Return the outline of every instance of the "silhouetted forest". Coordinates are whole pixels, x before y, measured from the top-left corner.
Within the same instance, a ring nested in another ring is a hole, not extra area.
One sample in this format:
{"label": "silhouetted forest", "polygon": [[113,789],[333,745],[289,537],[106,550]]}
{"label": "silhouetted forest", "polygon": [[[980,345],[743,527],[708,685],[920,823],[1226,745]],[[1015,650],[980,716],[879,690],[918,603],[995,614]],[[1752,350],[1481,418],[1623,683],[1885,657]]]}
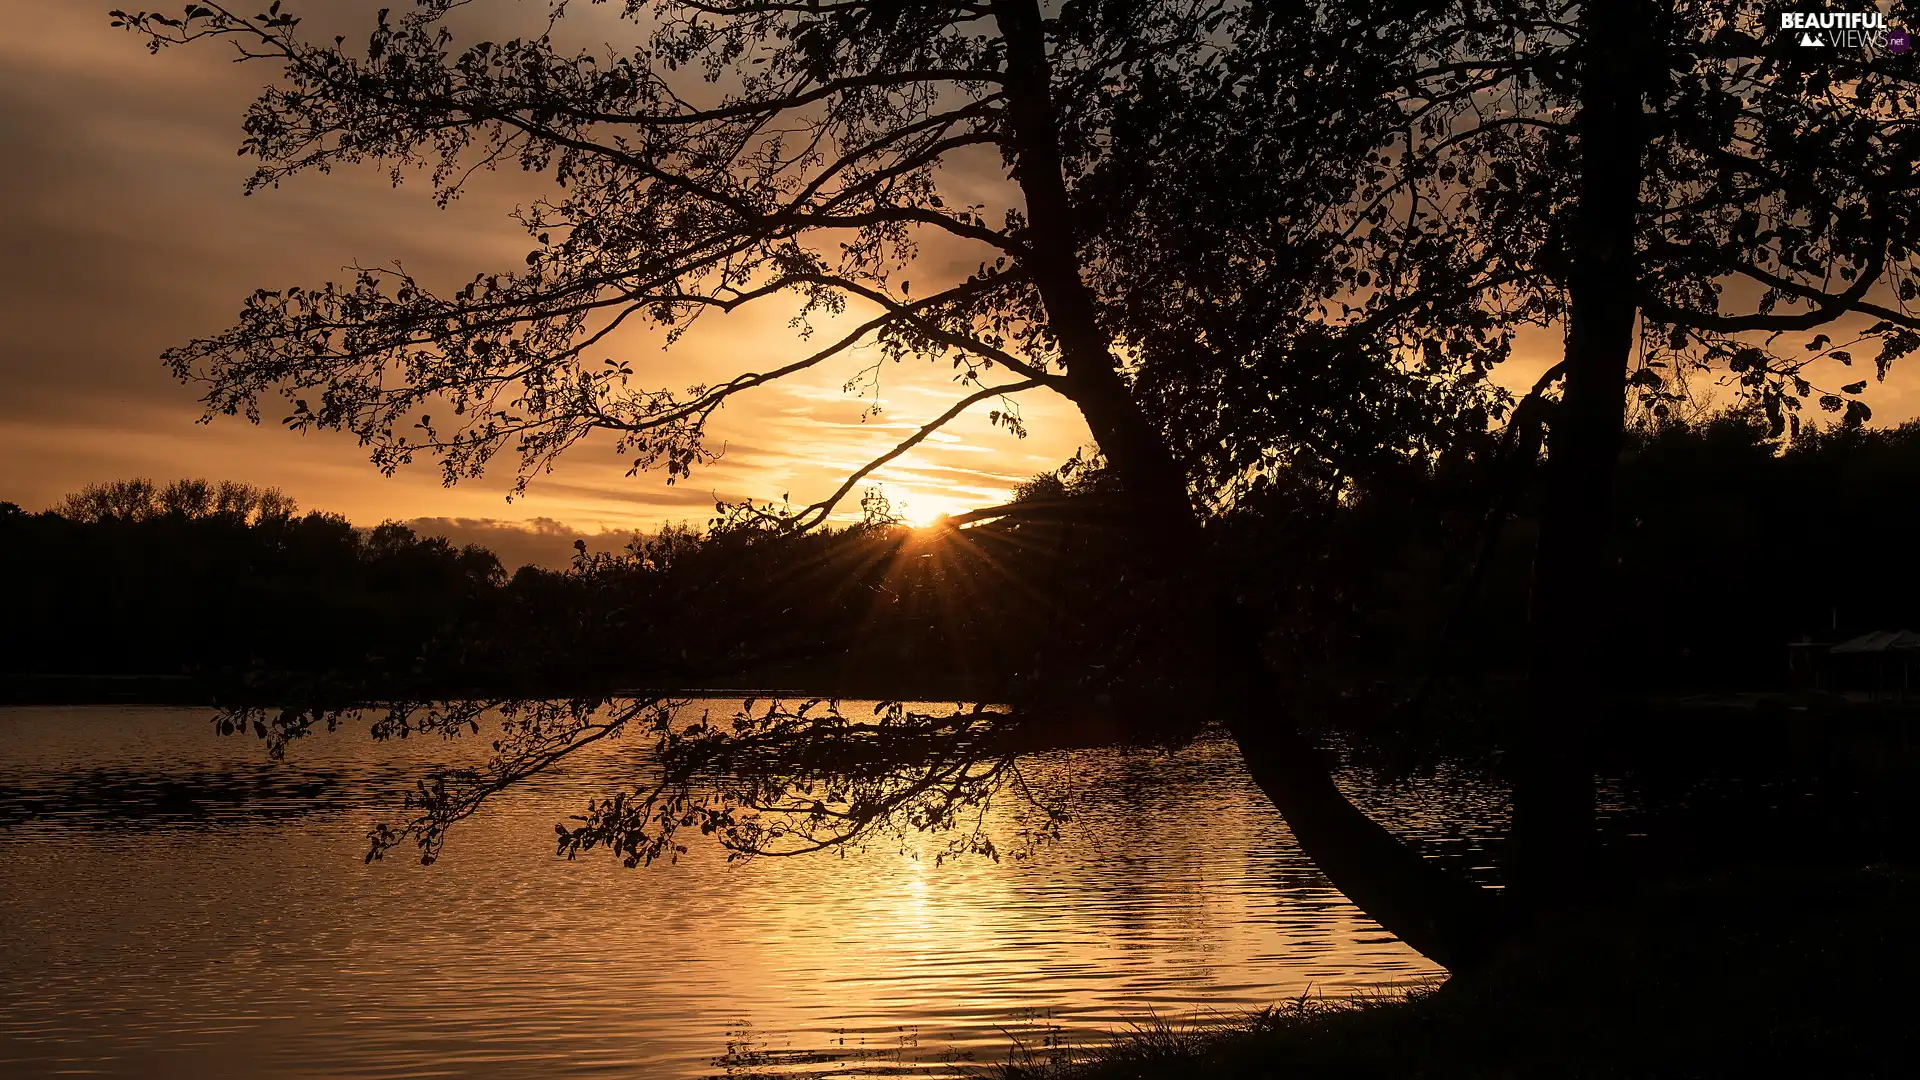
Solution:
{"label": "silhouetted forest", "polygon": [[[525,566],[509,576],[490,552],[388,523],[364,530],[323,511],[302,513],[281,493],[230,483],[125,481],[91,487],[43,514],[0,508],[0,563],[13,615],[0,626],[6,675],[191,677],[197,686],[230,689],[258,679],[326,679],[375,691],[588,693],[629,686],[777,687],[851,696],[978,697],[1104,709],[1117,699],[1148,709],[1182,658],[1151,630],[1173,597],[1155,595],[1138,553],[1101,516],[1114,482],[1098,466],[1038,477],[1018,491],[1013,514],[964,528],[912,531],[889,518],[882,503],[855,526],[795,537],[742,517],[718,517],[702,530],[673,525],[618,552],[581,552],[567,571]],[[1920,428],[1809,430],[1782,448],[1759,417],[1730,413],[1694,426],[1672,423],[1633,432],[1621,461],[1616,562],[1619,608],[1637,629],[1609,629],[1617,685],[1632,688],[1782,688],[1786,642],[1912,623],[1920,611],[1920,583],[1886,546],[1912,529],[1910,492],[1920,477]],[[1499,468],[1491,439],[1436,460],[1410,461],[1365,479],[1277,474],[1208,529],[1217,556],[1269,629],[1268,651],[1303,684],[1404,686],[1429,674],[1502,677],[1524,669],[1528,579],[1536,525],[1529,476]]]}
{"label": "silhouetted forest", "polygon": [[[360,666],[395,695],[406,678],[590,689],[653,672],[830,683],[836,672],[883,670],[925,687],[947,672],[1045,688],[1054,698],[1221,723],[1309,859],[1365,913],[1440,965],[1470,967],[1532,916],[1586,903],[1600,875],[1593,741],[1620,724],[1617,691],[1784,675],[1780,637],[1807,630],[1860,559],[1818,507],[1898,442],[1769,459],[1759,444],[1804,436],[1809,415],[1864,425],[1867,388],[1920,348],[1916,90],[1905,39],[1849,56],[1778,32],[1773,6],[1756,3],[1181,4],[843,3],[629,5],[605,54],[561,33],[492,40],[459,3],[377,15],[366,39],[302,30],[299,16],[191,4],[178,16],[121,11],[112,20],[153,52],[230,44],[274,79],[246,113],[249,191],[350,165],[417,173],[442,207],[509,161],[548,190],[512,219],[526,257],[420,277],[395,259],[326,282],[252,290],[233,323],[161,354],[213,421],[231,417],[354,436],[378,469],[434,461],[448,484],[506,467],[525,485],[595,435],[637,471],[689,477],[724,447],[710,420],[737,397],[865,351],[873,362],[843,386],[880,397],[882,363],[915,360],[952,374],[943,411],[926,412],[813,504],[722,518],[663,567],[644,547],[522,592],[509,582],[474,619],[392,632],[414,655]],[[1512,874],[1500,895],[1432,863],[1342,793],[1288,694],[1368,676],[1418,686],[1444,667],[1466,675],[1524,670],[1522,715],[1510,731]],[[899,812],[940,823],[1005,773],[1000,722],[916,713],[880,725],[885,761],[831,717],[774,715],[727,734],[657,730],[676,794],[565,835],[651,856],[697,803],[725,822],[730,797],[754,806],[794,773],[763,768],[770,739],[816,768],[836,758],[868,770],[848,807],[780,804],[835,843]],[[823,526],[864,481],[974,410],[1015,436],[1032,399],[1069,405],[1103,456],[1110,489],[1078,474],[1024,512],[960,535],[914,534],[880,521],[787,546],[762,541]],[[488,795],[639,719],[645,705],[596,717],[580,702],[523,704],[489,770],[398,833],[428,845]],[[679,342],[697,318],[788,304],[796,334],[696,382],[638,359],[614,328]],[[1625,419],[1691,409],[1694,379],[1726,387],[1765,418],[1765,438],[1730,428],[1641,438]],[[1489,378],[1527,332],[1545,330],[1564,347],[1523,396]],[[1525,638],[1497,615],[1519,607],[1516,566],[1531,533]],[[1866,519],[1895,500],[1876,489],[1831,512]],[[1728,518],[1703,507],[1746,486],[1761,496]],[[284,706],[273,721],[296,736],[319,714]],[[1859,584],[1897,613],[1902,585]]]}
{"label": "silhouetted forest", "polygon": [[492,553],[387,524],[362,531],[334,513],[298,513],[294,502],[275,490],[189,480],[163,486],[136,480],[92,486],[45,513],[27,514],[11,503],[0,508],[0,551],[4,551],[5,590],[16,610],[3,629],[6,672],[17,674],[192,676],[231,680],[250,670],[317,672],[412,660],[427,642],[477,620],[494,607],[505,577]]}
{"label": "silhouetted forest", "polygon": [[[1872,629],[1895,628],[1920,619],[1920,580],[1903,569],[1888,546],[1915,526],[1911,492],[1920,476],[1920,426],[1810,429],[1783,447],[1763,416],[1737,411],[1696,424],[1667,423],[1630,429],[1619,464],[1610,580],[1624,625],[1606,627],[1608,679],[1618,687],[1785,687],[1786,644],[1805,635],[1826,642]],[[1347,498],[1271,485],[1232,518],[1238,574],[1274,615],[1287,652],[1301,662],[1377,674],[1444,660],[1446,670],[1477,674],[1517,670],[1524,662],[1530,565],[1536,545],[1538,482],[1529,472],[1501,477],[1484,454],[1468,452],[1378,476]],[[1515,495],[1512,515],[1495,532],[1483,580],[1464,610],[1454,609],[1489,525],[1482,519],[1504,488]]]}

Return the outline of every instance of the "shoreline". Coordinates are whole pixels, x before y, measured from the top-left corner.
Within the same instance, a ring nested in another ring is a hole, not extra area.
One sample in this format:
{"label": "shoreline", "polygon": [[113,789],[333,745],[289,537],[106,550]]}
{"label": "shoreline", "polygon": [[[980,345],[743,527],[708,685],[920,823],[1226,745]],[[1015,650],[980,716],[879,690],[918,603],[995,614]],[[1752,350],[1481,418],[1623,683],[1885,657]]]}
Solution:
{"label": "shoreline", "polygon": [[[224,696],[212,680],[183,675],[35,675],[0,675],[0,707],[101,706],[218,708]],[[626,686],[607,691],[608,696],[630,697],[656,695],[704,700],[757,698],[787,700],[820,699],[842,701],[886,700],[920,703],[997,703],[980,680],[915,680],[922,684],[911,686],[881,676],[868,680],[834,680],[839,684],[830,692],[773,681],[703,681],[703,685]],[[433,695],[451,699],[513,696],[494,692],[465,690]],[[556,693],[524,696],[566,696]]]}
{"label": "shoreline", "polygon": [[1888,1077],[1909,1075],[1920,1037],[1907,1012],[1909,973],[1920,957],[1920,941],[1903,929],[1920,889],[1920,874],[1905,865],[1836,870],[1778,863],[1665,881],[1553,919],[1524,932],[1482,969],[1453,975],[1436,987],[1286,1002],[1219,1028],[1185,1030],[1152,1023],[1045,1061],[1012,1062],[998,1070],[1002,1080],[1353,1080],[1413,1076],[1459,1080],[1579,1077]]}

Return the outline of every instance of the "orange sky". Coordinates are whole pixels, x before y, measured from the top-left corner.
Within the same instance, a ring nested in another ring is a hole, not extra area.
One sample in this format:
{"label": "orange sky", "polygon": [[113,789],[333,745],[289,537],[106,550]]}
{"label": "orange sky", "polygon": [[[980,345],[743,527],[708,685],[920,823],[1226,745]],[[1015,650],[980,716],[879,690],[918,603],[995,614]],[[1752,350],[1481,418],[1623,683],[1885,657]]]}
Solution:
{"label": "orange sky", "polygon": [[[716,497],[812,501],[954,400],[947,368],[888,365],[881,391],[884,415],[862,419],[866,403],[841,388],[867,361],[857,355],[805,379],[775,384],[729,403],[712,429],[723,460],[670,487],[658,475],[629,478],[608,442],[578,446],[524,497],[507,503],[513,462],[483,480],[445,489],[428,461],[384,479],[346,435],[292,435],[271,421],[256,429],[237,419],[198,426],[195,392],[171,379],[157,359],[162,349],[227,327],[247,292],[338,278],[346,264],[401,261],[422,276],[455,278],[518,265],[529,242],[504,215],[544,187],[518,173],[489,177],[447,212],[434,207],[423,184],[394,189],[371,171],[307,177],[250,198],[240,194],[252,160],[237,158],[240,115],[271,69],[231,64],[217,49],[183,49],[152,58],[130,36],[109,27],[105,4],[0,0],[13,25],[39,29],[0,40],[0,141],[15,149],[0,192],[9,258],[0,297],[0,345],[10,389],[0,402],[0,497],[37,510],[90,482],[118,477],[202,475],[279,486],[308,508],[335,510],[364,525],[389,518],[544,519],[591,533],[709,517]],[[877,476],[915,518],[1003,500],[1013,484],[1058,465],[1088,436],[1070,406],[1035,396],[1021,402],[1032,431],[1025,441],[989,427],[986,404]],[[782,312],[769,308],[706,321],[670,352],[639,338],[621,344],[647,386],[675,387],[804,355]],[[338,5],[305,5],[362,32],[371,17],[344,18]]]}
{"label": "orange sky", "polygon": [[[271,422],[256,429],[236,419],[200,426],[194,392],[170,379],[156,360],[163,348],[227,327],[247,292],[334,279],[347,263],[401,260],[422,277],[456,279],[517,265],[528,244],[504,213],[542,190],[536,177],[491,176],[449,211],[435,209],[423,184],[394,190],[370,171],[307,177],[248,199],[240,194],[251,160],[237,157],[240,114],[271,72],[264,66],[231,64],[217,48],[185,49],[151,57],[130,36],[109,27],[104,0],[0,0],[12,33],[0,41],[0,144],[10,149],[0,173],[0,233],[9,256],[0,272],[0,356],[7,387],[0,399],[0,497],[37,510],[89,482],[125,476],[228,478],[281,487],[306,507],[339,511],[360,524],[420,518],[465,519],[447,530],[545,519],[547,532],[645,529],[665,520],[704,521],[719,497],[811,501],[954,399],[945,367],[889,366],[882,389],[885,415],[862,422],[863,403],[840,388],[866,362],[852,357],[806,381],[774,384],[727,406],[713,432],[726,457],[673,487],[655,475],[632,478],[606,445],[580,445],[522,499],[506,502],[512,463],[484,480],[445,489],[431,463],[383,479],[349,436],[293,436]],[[986,405],[878,475],[914,518],[999,501],[1013,484],[1063,461],[1088,436],[1069,405],[1037,394],[1021,399],[1031,436],[1023,441],[988,427]],[[802,355],[780,311],[748,311],[709,322],[670,352],[637,338],[621,344],[648,386],[673,387]],[[293,5],[316,32],[363,33],[376,2]],[[1899,375],[1867,396],[1883,422],[1920,414],[1920,395]],[[1535,334],[1501,381],[1526,386],[1557,350],[1557,335]],[[621,34],[603,7],[583,8],[587,33]]]}

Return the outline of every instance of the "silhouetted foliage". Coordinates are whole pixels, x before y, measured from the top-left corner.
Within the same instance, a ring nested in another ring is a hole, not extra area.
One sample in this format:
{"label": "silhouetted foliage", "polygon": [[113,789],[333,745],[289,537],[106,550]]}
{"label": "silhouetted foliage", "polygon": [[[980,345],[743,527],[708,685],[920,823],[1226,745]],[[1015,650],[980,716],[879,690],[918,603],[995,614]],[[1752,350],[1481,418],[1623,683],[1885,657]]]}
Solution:
{"label": "silhouetted foliage", "polygon": [[96,484],[64,498],[55,511],[65,518],[86,522],[141,522],[167,517],[189,520],[220,518],[248,525],[291,518],[298,508],[294,501],[275,488],[262,489],[229,480],[216,484],[200,479],[182,479],[161,487],[144,478]]}
{"label": "silhouetted foliage", "polygon": [[[1418,856],[1341,794],[1278,689],[1301,663],[1330,672],[1403,664],[1444,610],[1456,522],[1501,524],[1546,435],[1532,586],[1534,717],[1515,746],[1517,827],[1538,873],[1516,895],[1555,904],[1589,861],[1594,788],[1578,744],[1596,716],[1610,608],[1612,495],[1637,334],[1641,361],[1632,382],[1657,417],[1677,398],[1666,371],[1731,370],[1774,422],[1808,396],[1857,424],[1859,381],[1819,394],[1799,354],[1851,364],[1826,336],[1779,342],[1847,315],[1874,315],[1878,370],[1920,344],[1908,304],[1914,258],[1912,80],[1882,61],[1816,58],[1765,36],[1765,6],[1464,0],[1431,5],[1103,3],[632,3],[634,47],[567,55],[549,35],[457,47],[449,20],[464,4],[429,0],[378,19],[365,48],[302,38],[296,17],[195,3],[179,18],[115,13],[153,49],[215,38],[281,74],[247,114],[254,187],[354,163],[424,171],[444,204],[481,168],[509,160],[557,185],[515,218],[533,244],[524,267],[441,289],[398,268],[356,268],[350,282],[254,293],[236,326],[167,353],[174,374],[200,387],[208,413],[260,418],[283,399],[289,428],[352,431],[386,471],[428,455],[452,483],[511,453],[523,484],[583,437],[605,431],[634,466],[681,477],[708,458],[706,423],[729,399],[872,342],[880,359],[854,383],[876,387],[886,361],[938,360],[954,370],[953,404],[806,507],[741,505],[662,571],[642,552],[582,563],[561,587],[538,661],[503,646],[492,662],[576,666],[647,640],[651,656],[751,665],[883,627],[868,656],[1047,672],[1056,697],[1103,694],[1170,734],[1217,716],[1307,852],[1353,900],[1416,947],[1448,964],[1480,955],[1501,915],[1493,895]],[[886,526],[802,539],[870,475],[979,403],[1013,435],[1026,431],[1012,399],[1042,390],[1073,404],[1095,437],[1112,488],[1076,496],[1065,483],[1031,485],[1013,505],[956,517],[1005,523],[919,541]],[[628,319],[676,341],[695,318],[779,299],[803,336],[853,306],[872,317],[790,363],[683,390],[651,389],[628,361],[594,355]],[[1565,326],[1569,353],[1491,439],[1509,401],[1485,381],[1525,322]],[[1086,573],[1053,572],[1039,595],[1066,616],[1036,651],[997,571],[1057,570],[1025,550],[1050,548]],[[600,729],[559,725],[502,753],[479,798]],[[942,183],[944,166],[996,152],[1007,184],[965,203]],[[930,287],[915,261],[923,240],[965,253]],[[417,827],[428,838],[471,803],[432,799]],[[1256,565],[1294,555],[1319,560],[1320,578]],[[1720,287],[1730,277],[1760,290],[1750,312]],[[1082,512],[1120,525],[1105,539],[1077,532]],[[893,721],[930,734],[948,720],[910,712]],[[661,619],[662,611],[720,613],[698,628]],[[1518,530],[1486,528],[1488,559]],[[693,572],[722,559],[732,579]],[[921,595],[968,614],[919,609]]]}
{"label": "silhouetted foliage", "polygon": [[[259,97],[247,120],[257,188],[303,172],[365,162],[426,170],[441,201],[457,196],[477,167],[511,160],[560,184],[517,219],[535,245],[521,271],[485,273],[447,290],[395,268],[358,268],[350,282],[254,293],[236,327],[169,352],[175,374],[200,386],[209,413],[261,419],[269,401],[285,399],[289,427],[354,431],[385,470],[431,455],[450,481],[477,474],[503,450],[518,456],[522,483],[591,432],[607,431],[635,465],[681,475],[707,458],[706,422],[728,399],[873,342],[882,361],[855,381],[874,386],[886,362],[914,357],[952,364],[954,403],[811,505],[745,510],[774,526],[816,528],[863,479],[978,403],[1015,436],[1025,431],[1012,397],[1045,389],[1065,397],[1086,419],[1116,479],[1137,559],[1130,589],[1170,667],[1209,670],[1219,703],[1190,699],[1173,727],[1222,714],[1261,783],[1326,870],[1366,908],[1429,951],[1466,949],[1491,898],[1416,856],[1344,799],[1302,741],[1291,717],[1269,708],[1266,663],[1204,549],[1190,453],[1135,383],[1128,328],[1110,319],[1141,252],[1108,259],[1093,239],[1114,190],[1094,177],[1110,154],[1182,170],[1186,159],[1132,119],[1161,82],[1195,98],[1258,89],[1252,112],[1290,99],[1292,124],[1269,132],[1262,154],[1298,183],[1284,192],[1304,223],[1321,192],[1335,189],[1393,110],[1365,110],[1361,129],[1336,143],[1325,132],[1347,106],[1324,85],[1391,86],[1394,32],[1301,9],[1173,4],[1076,4],[1049,11],[1030,0],[974,5],[629,4],[635,46],[593,56],[560,52],[551,35],[454,47],[449,19],[462,5],[431,2],[379,18],[365,48],[305,39],[291,15],[243,16],[217,3],[192,5],[179,17],[115,13],[154,49],[213,38],[277,67],[284,85]],[[1406,269],[1408,249],[1331,220],[1270,238],[1268,255],[1300,239],[1325,257],[1275,263],[1261,287],[1275,297],[1289,333],[1340,307],[1353,329],[1324,360],[1370,368],[1367,378],[1300,381],[1325,388],[1279,418],[1369,415],[1341,398],[1356,386],[1424,392],[1372,338],[1411,334],[1408,317],[1448,306],[1416,267],[1368,293],[1350,291],[1368,267]],[[593,354],[628,319],[678,337],[696,316],[786,301],[802,330],[852,307],[873,313],[826,345],[791,362],[683,391],[644,389],[632,364]],[[980,153],[997,154],[1010,184],[968,202],[943,191],[942,169]],[[981,258],[914,290],[905,271],[925,241]],[[1244,41],[1289,62],[1220,66]],[[1501,333],[1465,320],[1460,344],[1499,349]]]}
{"label": "silhouetted foliage", "polygon": [[11,673],[194,675],[231,681],[256,668],[308,672],[414,665],[434,638],[476,617],[500,586],[503,574],[493,554],[476,547],[457,548],[441,537],[418,538],[405,526],[388,523],[363,533],[335,514],[296,514],[293,502],[276,491],[186,479],[162,487],[137,479],[93,486],[64,500],[57,511],[0,515],[0,557],[11,614],[1,629],[0,669]]}
{"label": "silhouetted foliage", "polygon": [[[1385,202],[1481,259],[1488,306],[1565,330],[1558,399],[1539,415],[1548,431],[1531,602],[1531,714],[1514,745],[1516,850],[1530,867],[1514,894],[1551,906],[1588,888],[1595,820],[1594,781],[1582,744],[1608,720],[1614,621],[1613,494],[1629,399],[1662,418],[1687,399],[1688,378],[1709,372],[1735,383],[1768,417],[1775,436],[1797,429],[1803,402],[1859,424],[1871,414],[1858,398],[1870,380],[1849,369],[1871,349],[1875,378],[1920,345],[1920,314],[1913,308],[1920,257],[1911,169],[1920,148],[1911,122],[1920,98],[1908,59],[1883,48],[1806,48],[1777,25],[1777,4],[1638,0],[1576,5],[1543,0],[1461,0],[1432,5],[1397,96],[1407,117],[1401,137],[1383,143],[1361,182],[1367,206]],[[1893,6],[1894,26],[1920,13],[1904,2]]]}

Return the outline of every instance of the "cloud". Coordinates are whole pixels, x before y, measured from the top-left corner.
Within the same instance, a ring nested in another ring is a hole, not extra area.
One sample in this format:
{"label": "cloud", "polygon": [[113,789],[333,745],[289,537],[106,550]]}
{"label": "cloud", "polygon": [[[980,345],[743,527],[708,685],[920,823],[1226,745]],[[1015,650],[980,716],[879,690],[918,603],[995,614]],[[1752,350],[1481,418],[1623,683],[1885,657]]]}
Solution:
{"label": "cloud", "polygon": [[[704,521],[716,499],[819,499],[942,410],[959,394],[945,365],[888,364],[864,348],[733,400],[713,418],[711,447],[727,452],[677,485],[655,475],[631,476],[606,439],[587,440],[509,505],[515,463],[500,460],[485,478],[447,489],[430,463],[381,477],[350,436],[292,436],[270,421],[258,429],[227,418],[202,426],[196,390],[172,380],[156,359],[164,349],[229,326],[241,299],[256,288],[336,280],[346,264],[400,261],[432,282],[517,266],[529,243],[506,214],[547,190],[548,179],[511,169],[486,176],[447,210],[436,209],[420,183],[395,189],[373,168],[302,177],[248,199],[240,193],[251,163],[236,156],[242,113],[271,72],[205,47],[149,55],[93,5],[0,0],[0,17],[25,30],[0,40],[0,220],[0,370],[0,497],[39,508],[90,482],[129,476],[201,476],[279,486],[308,507],[337,511],[364,525],[387,519],[442,521],[525,553],[551,552],[550,541],[625,532],[672,520]],[[872,481],[939,508],[998,501],[1015,482],[1063,462],[1089,435],[1070,403],[1037,393],[1020,399],[1031,438],[1020,440],[986,422],[987,403],[873,475]],[[670,351],[650,333],[621,333],[604,346],[640,371],[639,389],[682,388],[780,364],[819,349],[862,319],[858,306],[801,340],[779,301],[703,321]],[[945,176],[949,202],[1004,202],[1007,184],[998,156],[982,150]],[[958,240],[933,238],[909,272],[917,294],[974,270],[981,253]],[[313,35],[362,38],[382,0],[331,0],[298,5]],[[1523,389],[1558,356],[1560,341],[1551,333],[1530,335],[1497,378]],[[1867,395],[1883,423],[1920,411],[1920,385],[1904,367]],[[472,33],[510,34],[545,5],[498,4],[467,8]],[[569,34],[631,40],[632,30],[603,6],[577,5]],[[882,413],[867,415],[870,399],[845,385],[877,376]]]}
{"label": "cloud", "polygon": [[[431,463],[382,477],[350,436],[291,436],[271,421],[257,428],[224,417],[202,426],[196,391],[173,380],[157,359],[163,350],[230,325],[241,299],[254,289],[337,279],[346,264],[400,261],[429,280],[450,281],[518,264],[529,243],[506,214],[547,190],[548,179],[511,170],[490,174],[448,210],[435,209],[422,184],[393,189],[377,170],[348,168],[242,198],[251,160],[236,157],[241,115],[270,73],[265,67],[232,64],[218,49],[184,49],[151,56],[93,6],[0,0],[0,14],[35,31],[0,40],[0,143],[11,150],[0,172],[0,239],[11,255],[0,263],[0,358],[8,390],[0,396],[0,498],[43,507],[87,483],[121,477],[203,476],[279,486],[307,507],[341,512],[359,524],[418,519],[494,523],[461,528],[513,529],[521,514],[590,536],[709,516],[714,499],[820,498],[839,485],[846,469],[875,458],[954,398],[949,371],[929,365],[886,365],[880,386],[887,413],[862,423],[865,402],[843,387],[875,358],[863,350],[729,403],[710,428],[721,459],[674,486],[652,475],[632,476],[604,439],[587,441],[509,505],[514,463],[499,460],[486,478],[446,489]],[[781,363],[818,348],[849,321],[823,320],[812,341],[801,341],[778,306],[707,320],[670,352],[649,334],[623,334],[607,350],[634,361],[644,388],[683,387]],[[1018,441],[970,416],[955,428],[961,442],[930,441],[874,477],[930,498],[940,464],[1022,476],[1058,463],[1088,436],[1074,411],[1059,402],[1028,410],[1036,437]],[[313,34],[363,36],[379,3],[345,0],[301,9]],[[972,269],[977,257],[951,246],[929,245],[915,284]],[[613,38],[633,31],[589,7],[579,32]],[[471,9],[467,15],[511,22],[529,9],[508,3]],[[979,175],[956,180],[984,192],[997,183],[998,162],[982,158]],[[992,482],[968,471],[946,498],[971,498]],[[474,24],[472,33],[511,34],[516,26]]]}
{"label": "cloud", "polygon": [[592,552],[618,551],[637,536],[633,530],[604,530],[589,532],[574,528],[551,518],[534,518],[518,521],[484,518],[419,517],[401,522],[423,536],[441,536],[458,545],[477,544],[492,551],[510,574],[523,565],[533,565],[550,569],[565,568],[572,560],[576,541],[585,541]]}

